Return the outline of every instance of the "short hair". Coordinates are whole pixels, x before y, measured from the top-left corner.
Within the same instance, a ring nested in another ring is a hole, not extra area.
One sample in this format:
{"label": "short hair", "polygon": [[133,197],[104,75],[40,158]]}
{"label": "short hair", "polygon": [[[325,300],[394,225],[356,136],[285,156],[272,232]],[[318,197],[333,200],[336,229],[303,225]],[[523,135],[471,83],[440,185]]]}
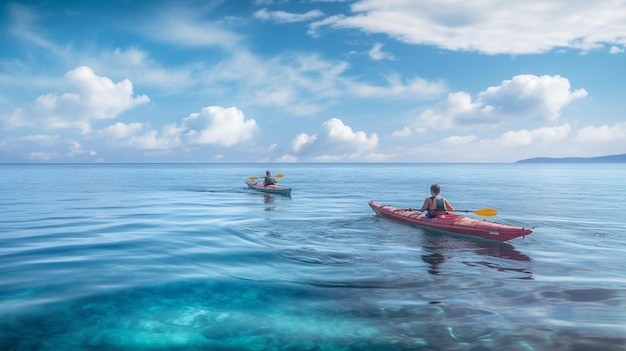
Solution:
{"label": "short hair", "polygon": [[441,189],[440,185],[438,184],[432,184],[430,188],[431,192],[432,192],[437,195],[440,193]]}

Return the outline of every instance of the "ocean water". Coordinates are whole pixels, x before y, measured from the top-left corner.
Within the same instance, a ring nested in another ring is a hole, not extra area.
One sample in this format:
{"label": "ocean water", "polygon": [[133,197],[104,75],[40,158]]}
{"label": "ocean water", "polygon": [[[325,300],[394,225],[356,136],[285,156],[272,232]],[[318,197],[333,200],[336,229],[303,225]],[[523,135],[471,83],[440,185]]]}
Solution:
{"label": "ocean water", "polygon": [[[520,350],[626,350],[626,164],[22,164],[0,164],[0,350]],[[502,243],[434,232],[378,217],[368,206],[369,199],[399,207],[419,207],[433,182],[441,183],[443,193],[457,209],[497,208],[499,215],[488,220],[534,228],[534,234]],[[243,182],[250,176],[261,176],[266,169],[286,175],[279,182],[293,188],[291,197],[265,194],[247,188]]]}

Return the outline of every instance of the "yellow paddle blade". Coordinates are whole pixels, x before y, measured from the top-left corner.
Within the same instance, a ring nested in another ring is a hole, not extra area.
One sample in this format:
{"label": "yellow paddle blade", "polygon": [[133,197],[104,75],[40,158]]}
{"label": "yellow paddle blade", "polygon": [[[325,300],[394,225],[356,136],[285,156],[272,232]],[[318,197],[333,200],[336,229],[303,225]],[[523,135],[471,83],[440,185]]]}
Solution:
{"label": "yellow paddle blade", "polygon": [[[262,177],[251,176],[247,179],[251,180],[255,180],[260,178]],[[282,174],[278,174],[273,177],[277,178],[281,178],[285,176]]]}
{"label": "yellow paddle blade", "polygon": [[483,208],[473,211],[476,214],[480,216],[490,217],[491,216],[495,216],[499,213],[498,212],[496,209],[492,208]]}

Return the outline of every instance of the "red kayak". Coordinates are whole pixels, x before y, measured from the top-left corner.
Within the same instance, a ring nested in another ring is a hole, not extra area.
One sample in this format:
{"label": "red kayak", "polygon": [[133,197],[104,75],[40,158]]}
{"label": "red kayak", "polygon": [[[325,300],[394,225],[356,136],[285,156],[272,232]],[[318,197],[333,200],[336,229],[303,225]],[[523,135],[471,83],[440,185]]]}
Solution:
{"label": "red kayak", "polygon": [[409,209],[402,209],[370,201],[369,205],[377,214],[397,221],[453,233],[478,237],[489,240],[501,241],[505,241],[531,234],[533,229],[511,226],[472,218],[455,214],[443,214],[433,218],[429,218]]}

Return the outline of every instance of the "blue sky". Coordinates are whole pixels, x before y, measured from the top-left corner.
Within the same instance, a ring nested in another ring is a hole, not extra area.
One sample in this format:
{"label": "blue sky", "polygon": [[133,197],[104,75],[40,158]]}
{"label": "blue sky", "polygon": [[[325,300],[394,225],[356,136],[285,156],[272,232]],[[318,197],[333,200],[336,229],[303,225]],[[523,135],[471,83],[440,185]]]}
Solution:
{"label": "blue sky", "polygon": [[32,1],[0,2],[0,162],[512,162],[529,157],[585,157],[626,153],[626,1],[531,0],[521,1],[495,0],[362,0],[358,1],[322,0],[140,1]]}

